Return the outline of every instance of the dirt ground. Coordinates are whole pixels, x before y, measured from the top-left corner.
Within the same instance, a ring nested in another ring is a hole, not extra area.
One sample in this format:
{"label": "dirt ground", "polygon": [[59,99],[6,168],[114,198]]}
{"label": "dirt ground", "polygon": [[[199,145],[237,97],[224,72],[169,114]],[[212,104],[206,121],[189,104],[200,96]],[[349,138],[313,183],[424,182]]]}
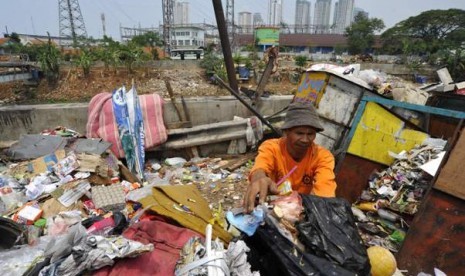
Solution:
{"label": "dirt ground", "polygon": [[[171,69],[138,68],[134,73],[129,73],[124,69],[116,70],[106,70],[102,68],[93,68],[89,76],[85,77],[80,68],[64,68],[60,73],[60,78],[57,84],[49,84],[45,79],[41,80],[38,86],[27,85],[22,82],[12,82],[0,85],[0,104],[30,104],[76,102],[88,102],[95,95],[102,92],[110,92],[124,84],[128,86],[133,78],[139,94],[158,93],[165,98],[170,98],[164,80],[169,80],[173,89],[175,97],[181,95],[185,97],[208,96],[219,96],[230,95],[229,91],[209,82],[202,68]],[[296,89],[296,84],[292,84],[287,76],[278,78],[271,78],[265,89],[271,94],[276,95],[292,94]],[[239,86],[255,90],[257,85],[255,80],[251,78],[248,82],[240,83]]]}

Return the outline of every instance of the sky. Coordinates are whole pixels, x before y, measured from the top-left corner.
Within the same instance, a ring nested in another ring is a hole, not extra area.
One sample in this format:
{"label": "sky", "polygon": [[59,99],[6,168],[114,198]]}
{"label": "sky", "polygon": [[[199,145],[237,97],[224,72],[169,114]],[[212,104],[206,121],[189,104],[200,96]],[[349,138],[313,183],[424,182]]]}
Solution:
{"label": "sky", "polygon": [[[145,28],[158,27],[163,23],[162,8],[162,0],[78,0],[88,35],[100,39],[103,35],[101,16],[104,12],[105,18],[106,34],[120,41],[120,34],[119,27],[140,27]],[[25,34],[46,35],[47,31],[53,36],[59,36],[59,23],[58,6],[59,0],[0,0],[0,34],[15,32]],[[387,28],[391,27],[403,20],[427,10],[456,8],[465,10],[465,0],[355,0],[355,6],[363,9],[369,13],[369,17],[375,17],[383,20]],[[190,10],[189,18],[192,23],[204,23],[216,24],[212,0],[183,0],[189,2]],[[262,13],[262,18],[266,21],[267,6],[268,0],[235,0],[235,12],[237,21],[237,13],[242,11],[257,12]],[[296,0],[283,0],[283,16],[285,23],[294,24],[295,4]],[[312,12],[315,0],[311,0],[312,6]],[[332,0],[333,7],[336,0]]]}

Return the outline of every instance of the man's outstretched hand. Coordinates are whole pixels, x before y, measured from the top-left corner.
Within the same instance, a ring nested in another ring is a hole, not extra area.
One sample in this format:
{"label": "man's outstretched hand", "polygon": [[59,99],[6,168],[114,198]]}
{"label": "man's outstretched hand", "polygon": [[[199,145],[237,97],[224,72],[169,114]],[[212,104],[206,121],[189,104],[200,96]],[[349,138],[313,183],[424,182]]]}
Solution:
{"label": "man's outstretched hand", "polygon": [[244,210],[248,213],[252,212],[255,206],[255,200],[258,193],[259,196],[259,204],[264,203],[268,194],[278,194],[276,183],[269,178],[263,171],[260,170],[255,172],[251,177],[251,183],[248,185],[244,200]]}

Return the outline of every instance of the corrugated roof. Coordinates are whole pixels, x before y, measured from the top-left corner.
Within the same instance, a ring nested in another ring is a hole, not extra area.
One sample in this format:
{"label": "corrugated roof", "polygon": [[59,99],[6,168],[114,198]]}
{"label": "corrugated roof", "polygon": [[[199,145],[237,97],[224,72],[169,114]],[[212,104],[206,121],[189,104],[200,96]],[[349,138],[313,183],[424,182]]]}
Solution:
{"label": "corrugated roof", "polygon": [[10,41],[10,38],[8,37],[6,38],[0,38],[0,46],[4,44],[5,44]]}

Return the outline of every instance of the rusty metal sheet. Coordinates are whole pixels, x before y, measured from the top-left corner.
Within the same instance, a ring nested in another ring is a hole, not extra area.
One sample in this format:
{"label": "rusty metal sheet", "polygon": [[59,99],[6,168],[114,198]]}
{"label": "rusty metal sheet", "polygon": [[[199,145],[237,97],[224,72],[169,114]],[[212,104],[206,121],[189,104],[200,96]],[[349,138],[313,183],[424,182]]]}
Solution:
{"label": "rusty metal sheet", "polygon": [[343,198],[347,199],[350,203],[354,203],[358,199],[362,192],[362,191],[366,189],[368,185],[368,180],[371,174],[377,170],[380,171],[384,170],[387,166],[349,154],[347,154],[344,159],[340,170],[336,177],[337,186],[336,195]]}
{"label": "rusty metal sheet", "polygon": [[404,269],[408,270],[408,275],[417,275],[420,271],[434,275],[433,268],[438,268],[448,275],[465,275],[465,266],[462,264],[465,259],[465,201],[449,195],[437,190],[432,189],[430,193],[424,198],[419,212],[415,217],[408,232],[400,250],[396,255],[399,269]]}
{"label": "rusty metal sheet", "polygon": [[448,117],[439,116],[433,115],[432,114],[430,118],[429,129],[429,134],[434,137],[440,137],[444,139],[446,139],[453,136],[454,133],[460,120]]}

